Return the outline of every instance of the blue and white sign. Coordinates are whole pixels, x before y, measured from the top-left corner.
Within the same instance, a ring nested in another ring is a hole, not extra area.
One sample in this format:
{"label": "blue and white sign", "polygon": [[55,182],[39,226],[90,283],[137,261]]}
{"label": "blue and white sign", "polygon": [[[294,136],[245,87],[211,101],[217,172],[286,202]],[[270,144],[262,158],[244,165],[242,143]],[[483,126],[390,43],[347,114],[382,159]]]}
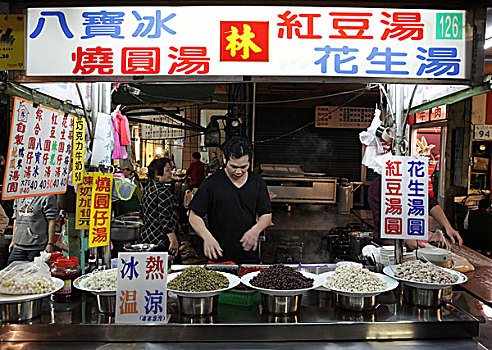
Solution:
{"label": "blue and white sign", "polygon": [[28,76],[133,76],[137,75],[184,76],[190,75],[227,76],[249,75],[272,76],[309,76],[358,77],[446,79],[469,79],[471,75],[473,28],[465,10],[435,10],[337,7],[217,6],[141,7],[28,8],[26,71]]}
{"label": "blue and white sign", "polygon": [[168,322],[167,315],[167,267],[168,253],[134,252],[136,253],[119,253],[118,258],[117,286],[116,305],[116,323],[144,324],[163,324]]}
{"label": "blue and white sign", "polygon": [[429,208],[428,197],[428,185],[429,181],[428,170],[428,158],[424,157],[413,157],[385,155],[383,158],[382,179],[381,198],[381,238],[399,239],[428,240],[428,212]]}

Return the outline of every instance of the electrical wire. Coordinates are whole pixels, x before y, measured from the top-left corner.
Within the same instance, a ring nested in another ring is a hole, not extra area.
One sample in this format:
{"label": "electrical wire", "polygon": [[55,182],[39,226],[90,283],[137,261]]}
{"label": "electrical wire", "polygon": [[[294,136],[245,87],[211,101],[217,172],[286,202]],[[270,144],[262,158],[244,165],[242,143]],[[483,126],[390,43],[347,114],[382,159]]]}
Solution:
{"label": "electrical wire", "polygon": [[372,86],[367,86],[361,91],[356,95],[352,97],[342,104],[331,111],[326,113],[322,115],[318,118],[313,121],[306,124],[296,129],[282,135],[278,136],[268,139],[256,141],[255,144],[259,144],[272,141],[291,135],[308,127],[309,126],[313,125],[317,121],[335,112],[346,105],[355,100],[373,88],[377,86],[375,85],[370,85]]}
{"label": "electrical wire", "polygon": [[[254,105],[260,105],[277,104],[297,102],[328,98],[338,96],[349,94],[362,91],[366,91],[367,87],[327,95],[316,96],[296,99],[283,100],[271,101],[256,101]],[[254,103],[251,101],[230,101],[232,102],[225,101],[207,100],[191,99],[187,99],[172,97],[167,97],[154,95],[146,93],[141,90],[140,95],[144,95],[148,97],[179,101],[186,102],[197,102],[206,103],[223,104],[227,105],[231,104],[240,104],[251,105]],[[144,103],[144,101],[133,94],[130,94],[139,100]]]}

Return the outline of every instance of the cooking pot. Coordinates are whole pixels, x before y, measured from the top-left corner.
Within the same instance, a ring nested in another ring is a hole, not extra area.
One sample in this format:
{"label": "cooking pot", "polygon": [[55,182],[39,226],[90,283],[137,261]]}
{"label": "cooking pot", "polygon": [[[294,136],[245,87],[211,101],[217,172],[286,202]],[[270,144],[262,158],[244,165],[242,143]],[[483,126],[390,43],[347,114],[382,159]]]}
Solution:
{"label": "cooking pot", "polygon": [[125,242],[138,240],[141,227],[142,223],[135,221],[130,221],[114,220],[111,224],[111,240],[116,241]]}

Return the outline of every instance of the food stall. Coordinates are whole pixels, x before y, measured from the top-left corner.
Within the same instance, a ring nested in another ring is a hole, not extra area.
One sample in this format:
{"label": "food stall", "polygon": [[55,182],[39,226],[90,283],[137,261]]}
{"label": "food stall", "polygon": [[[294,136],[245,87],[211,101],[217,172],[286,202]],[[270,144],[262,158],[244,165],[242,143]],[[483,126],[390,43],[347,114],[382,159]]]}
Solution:
{"label": "food stall", "polygon": [[[345,267],[332,264],[301,265],[287,266],[289,270],[269,279],[293,274],[312,280],[308,285],[274,287],[253,282],[256,276],[279,268],[275,266],[254,266],[261,270],[241,275],[241,271],[227,275],[227,284],[200,291],[181,290],[171,284],[192,268],[172,264],[170,275],[165,264],[159,267],[160,284],[153,296],[147,295],[147,302],[158,295],[160,318],[142,319],[125,323],[117,319],[123,313],[143,313],[146,308],[140,304],[138,309],[125,303],[134,300],[136,294],[127,292],[144,286],[135,281],[128,282],[126,294],[122,294],[120,281],[127,273],[125,259],[118,257],[118,268],[99,271],[77,277],[77,263],[58,264],[58,268],[73,269],[73,273],[67,271],[58,275],[63,278],[63,285],[56,279],[52,279],[53,285],[44,293],[19,294],[5,294],[0,297],[0,342],[34,348],[41,346],[102,346],[112,343],[136,343],[165,342],[171,347],[175,343],[199,343],[202,348],[230,346],[232,342],[244,342],[248,348],[278,346],[278,342],[292,342],[301,347],[320,342],[324,344],[337,341],[354,342],[388,341],[388,347],[400,344],[443,346],[449,345],[479,347],[480,320],[490,319],[489,306],[457,288],[468,279],[461,273],[448,271],[456,280],[439,283],[408,280],[395,270],[399,267],[388,265],[390,269],[376,275],[358,270],[354,276],[375,278],[385,283],[372,290],[346,290],[337,285],[328,284],[328,279]],[[113,69],[122,75],[114,74],[115,81],[125,81],[132,76],[141,79],[137,74],[146,74],[151,70],[151,79],[176,78],[159,75],[159,66],[149,67],[130,66],[143,52],[120,47],[121,40],[114,48],[128,55],[129,61],[116,62],[110,67],[104,66],[82,67],[83,57],[92,51],[77,50],[62,66],[55,59],[45,65],[29,65],[28,76],[72,76],[82,72],[99,79]],[[392,64],[381,66],[380,56],[388,57],[376,47],[356,46],[360,49],[338,48],[334,65],[330,60],[330,73],[368,81],[392,74],[390,81],[398,81],[402,72],[391,72]],[[287,183],[299,182],[303,179],[313,184],[313,188],[287,200],[307,200],[324,203],[334,203],[336,180],[302,173],[302,177],[274,177],[269,180],[280,182],[279,189]],[[42,31],[46,20],[43,16],[55,16],[60,20],[72,11],[77,15],[85,9],[65,9],[55,13],[44,13],[39,9],[30,9],[28,29],[32,32],[28,56],[43,48],[42,36],[34,41]],[[263,64],[254,75],[259,76],[291,75],[294,71],[285,70],[286,60],[274,67],[268,66],[268,53],[254,52],[262,57],[254,57],[253,62]],[[319,62],[300,72],[294,67],[295,75],[318,76],[324,82],[330,50],[327,46],[308,51],[326,54]],[[466,11],[450,11],[443,20],[461,19],[463,23],[455,37],[458,47],[468,53],[456,59],[466,62],[471,56],[464,34]],[[240,59],[223,50],[223,59],[230,62],[223,71],[219,69],[215,74],[227,76],[250,75],[251,69],[250,62],[239,62],[231,73],[229,64]],[[368,66],[386,70],[354,75],[360,68],[351,64],[359,61],[361,72],[363,58],[352,57],[341,59],[340,54],[349,54],[360,50],[372,56]],[[89,242],[95,243],[93,229],[103,227],[106,240],[97,242],[104,250],[109,248],[109,223],[102,225],[86,214]],[[412,79],[432,79],[445,84],[448,77],[437,78],[430,72],[422,72],[418,75],[420,61],[413,62],[408,64],[412,69]],[[187,66],[176,57],[178,51],[185,57],[191,47],[172,47],[169,57],[175,60],[170,68],[174,72]],[[193,53],[198,55],[199,66],[193,72],[209,73],[207,51],[204,47]],[[88,42],[113,45],[112,38],[93,38],[96,32],[79,25],[72,28],[83,32],[87,29]],[[272,19],[288,9],[249,9],[245,7],[240,10],[251,14],[267,12]],[[60,41],[60,54],[54,58],[64,57],[74,48],[63,37]],[[298,39],[313,36],[313,21],[319,16],[307,14],[300,17],[308,21],[309,32]],[[51,300],[47,294],[69,294],[74,297],[63,301]],[[471,73],[463,70],[457,78],[458,83],[471,82]],[[28,275],[8,275],[3,276],[21,279],[20,289],[30,283]],[[258,29],[263,35],[269,31],[264,22],[255,22],[254,29]],[[206,11],[213,18],[214,9],[190,8],[202,16]],[[94,193],[111,198],[110,186]],[[274,53],[286,57],[295,57],[295,52],[302,52],[296,47],[288,53]],[[153,57],[160,51],[150,46],[144,57]],[[153,253],[124,253],[137,260],[144,254],[150,257]],[[135,25],[139,20],[128,8],[124,8]],[[194,43],[196,33],[190,31],[185,38]],[[248,29],[249,25],[241,22],[226,23]],[[112,177],[103,173],[95,175],[93,183],[98,179]],[[133,36],[145,36],[150,30],[143,31],[139,23],[140,32]],[[140,279],[144,276],[145,264],[141,263]],[[338,34],[343,36],[348,28],[340,27]],[[409,44],[405,49],[417,51],[417,46]],[[104,143],[95,148],[102,156]],[[103,209],[111,216],[111,208],[106,205]],[[452,287],[457,289],[450,294],[442,295]],[[323,187],[319,198],[317,189],[314,185]],[[198,284],[198,279],[189,281],[192,286]],[[340,281],[352,281],[348,277],[342,276]],[[305,11],[320,11],[315,8],[309,8]],[[429,16],[442,15],[431,11]],[[425,71],[431,68],[422,63]],[[305,186],[294,186],[294,191]],[[103,280],[94,285],[92,280]],[[105,262],[106,268],[110,268],[110,262]],[[344,22],[340,18],[333,23]],[[118,227],[124,233],[126,228]]]}

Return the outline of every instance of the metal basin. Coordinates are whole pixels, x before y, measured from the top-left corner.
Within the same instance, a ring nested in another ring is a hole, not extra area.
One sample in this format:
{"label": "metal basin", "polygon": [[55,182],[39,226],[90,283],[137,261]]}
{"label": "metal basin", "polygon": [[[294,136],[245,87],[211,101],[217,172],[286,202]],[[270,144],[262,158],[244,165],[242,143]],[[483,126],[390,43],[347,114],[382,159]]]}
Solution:
{"label": "metal basin", "polygon": [[298,295],[290,296],[275,296],[264,294],[262,294],[262,302],[264,310],[269,313],[273,314],[277,314],[284,315],[293,314],[297,312],[301,304],[302,294]]}
{"label": "metal basin", "polygon": [[179,296],[178,295],[178,299],[180,307],[181,313],[187,315],[194,316],[205,315],[209,315],[213,312],[213,308],[215,299],[215,296],[208,297],[194,298]]}
{"label": "metal basin", "polygon": [[99,312],[106,314],[115,314],[116,300],[116,295],[109,295],[111,296],[103,295],[97,295],[97,300],[98,308]]}
{"label": "metal basin", "polygon": [[111,223],[111,240],[116,241],[125,242],[138,240],[142,224],[140,222],[132,221],[124,221],[116,220]]}
{"label": "metal basin", "polygon": [[349,310],[354,311],[366,311],[374,309],[376,305],[376,295],[364,297],[354,296],[348,296],[344,295],[334,292],[335,296],[335,303],[338,307]]}
{"label": "metal basin", "polygon": [[403,294],[403,298],[405,302],[415,305],[419,306],[430,307],[437,307],[441,305],[442,301],[443,293],[443,289],[427,289],[417,288],[406,285],[404,285]]}
{"label": "metal basin", "polygon": [[14,303],[0,304],[0,316],[1,322],[15,322],[19,321],[28,320],[38,316],[41,314],[41,310],[42,298],[36,300]]}

